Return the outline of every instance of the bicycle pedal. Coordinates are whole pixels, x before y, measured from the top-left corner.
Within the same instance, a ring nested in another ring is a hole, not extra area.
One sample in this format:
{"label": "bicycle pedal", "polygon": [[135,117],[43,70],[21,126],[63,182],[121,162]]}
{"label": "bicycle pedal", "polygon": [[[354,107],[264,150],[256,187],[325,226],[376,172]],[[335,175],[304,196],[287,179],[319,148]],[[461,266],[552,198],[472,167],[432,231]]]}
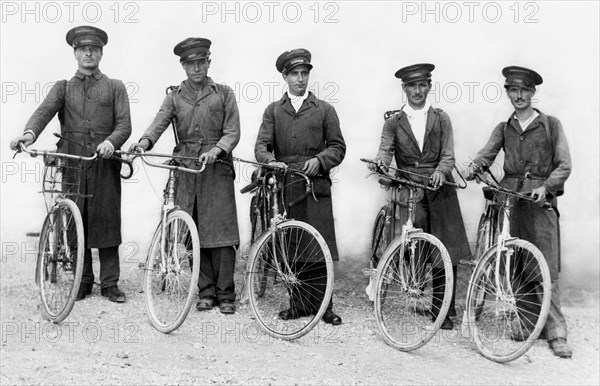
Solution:
{"label": "bicycle pedal", "polygon": [[461,259],[459,262],[459,264],[464,265],[466,265],[474,267],[477,265],[476,261],[472,260],[465,260]]}
{"label": "bicycle pedal", "polygon": [[362,271],[363,275],[367,277],[369,277],[377,272],[377,269],[375,268],[363,268]]}

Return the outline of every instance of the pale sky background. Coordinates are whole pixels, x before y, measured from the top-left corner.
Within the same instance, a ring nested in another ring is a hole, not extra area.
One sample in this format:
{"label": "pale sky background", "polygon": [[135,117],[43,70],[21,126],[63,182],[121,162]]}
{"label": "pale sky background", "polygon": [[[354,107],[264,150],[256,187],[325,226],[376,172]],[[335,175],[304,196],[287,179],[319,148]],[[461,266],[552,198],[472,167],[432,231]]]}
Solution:
{"label": "pale sky background", "polygon": [[[511,105],[503,91],[501,69],[508,65],[520,65],[537,70],[544,78],[533,106],[561,120],[570,145],[574,170],[558,203],[561,215],[564,285],[598,288],[599,254],[599,19],[599,6],[597,1],[399,2],[386,1],[318,2],[156,2],[2,2],[1,67],[2,252],[4,258],[33,258],[32,251],[23,250],[27,232],[39,232],[46,211],[40,191],[41,162],[19,154],[13,161],[8,142],[24,129],[24,125],[55,81],[72,77],[77,67],[70,47],[65,43],[65,34],[71,27],[87,24],[103,28],[110,36],[100,67],[105,74],[124,81],[130,93],[133,133],[125,148],[138,139],[156,114],[168,85],[178,85],[186,76],[173,52],[174,45],[189,36],[206,37],[213,41],[210,75],[215,81],[231,85],[237,95],[241,118],[242,138],[233,155],[253,160],[253,148],[263,112],[267,105],[281,96],[284,82],[275,68],[276,57],[285,50],[302,47],[312,51],[314,68],[310,80],[318,97],[331,103],[337,110],[348,149],[345,160],[334,174],[333,199],[341,268],[367,264],[371,229],[378,208],[384,204],[386,195],[359,159],[376,155],[385,111],[400,108],[404,102],[400,81],[392,76],[399,67],[420,62],[435,63],[430,103],[447,111],[453,121],[456,159],[459,164],[467,163],[485,143],[494,126],[512,113]],[[138,169],[131,182],[123,182],[123,264],[134,264],[144,259],[145,250],[157,222],[166,172]],[[458,193],[470,240],[484,205],[479,185]],[[248,211],[250,196],[238,194],[237,201],[242,245],[247,245],[249,228]],[[53,120],[33,147],[40,149],[52,148],[56,142],[51,133],[59,130],[58,119]],[[154,151],[170,152],[173,145],[172,132],[165,132]],[[238,166],[237,190],[245,185],[251,170]]]}

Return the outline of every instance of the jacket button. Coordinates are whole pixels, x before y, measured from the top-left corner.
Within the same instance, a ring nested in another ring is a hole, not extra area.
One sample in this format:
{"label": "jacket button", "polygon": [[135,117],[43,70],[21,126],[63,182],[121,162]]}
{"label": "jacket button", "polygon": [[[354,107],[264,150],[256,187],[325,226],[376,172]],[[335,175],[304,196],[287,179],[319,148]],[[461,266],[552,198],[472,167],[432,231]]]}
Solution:
{"label": "jacket button", "polygon": [[196,126],[195,129],[195,131],[199,131],[199,127]]}
{"label": "jacket button", "polygon": [[524,140],[524,136],[520,136],[520,140]]}

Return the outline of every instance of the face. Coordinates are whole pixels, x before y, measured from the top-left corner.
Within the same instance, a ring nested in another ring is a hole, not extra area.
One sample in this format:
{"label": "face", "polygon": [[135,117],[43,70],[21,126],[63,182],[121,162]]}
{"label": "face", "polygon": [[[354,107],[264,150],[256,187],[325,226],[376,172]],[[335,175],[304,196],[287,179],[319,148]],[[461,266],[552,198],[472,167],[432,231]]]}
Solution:
{"label": "face", "polygon": [[403,84],[402,87],[406,95],[408,100],[408,104],[414,109],[419,109],[424,107],[426,103],[427,96],[431,89],[431,80],[423,80],[419,81],[412,82],[408,84]]}
{"label": "face", "polygon": [[78,63],[78,67],[80,71],[90,72],[96,70],[99,66],[102,56],[103,52],[101,47],[93,46],[83,46],[75,48],[74,55]]}
{"label": "face", "polygon": [[206,81],[208,70],[210,66],[210,59],[206,58],[196,60],[183,62],[182,65],[190,82],[191,82],[197,85],[201,85]]}
{"label": "face", "polygon": [[304,65],[300,65],[293,68],[284,75],[283,74],[283,78],[288,85],[290,93],[295,96],[302,96],[306,92],[310,74],[310,70],[308,66]]}
{"label": "face", "polygon": [[507,94],[512,104],[517,111],[521,110],[528,110],[531,106],[531,102],[532,98],[535,94],[535,90],[526,89],[516,86],[512,86],[507,89]]}

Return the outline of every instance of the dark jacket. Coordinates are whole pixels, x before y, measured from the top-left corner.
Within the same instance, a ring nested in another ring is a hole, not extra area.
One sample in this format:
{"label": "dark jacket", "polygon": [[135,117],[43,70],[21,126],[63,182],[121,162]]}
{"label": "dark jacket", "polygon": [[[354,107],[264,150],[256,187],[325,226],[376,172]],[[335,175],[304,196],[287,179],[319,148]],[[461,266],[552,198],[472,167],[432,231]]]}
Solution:
{"label": "dark jacket", "polygon": [[[108,78],[97,69],[90,77],[78,72],[69,81],[63,80],[56,83],[26,125],[26,130],[31,130],[37,138],[57,112],[61,127],[61,135],[95,149],[103,140],[108,140],[117,151],[131,135],[131,123],[128,96],[125,86],[121,81]],[[92,195],[87,199],[75,199],[83,215],[87,248],[104,248],[121,244],[121,190],[120,173],[121,165],[118,161],[98,159],[92,163],[85,163],[82,171],[64,176],[68,182],[81,175],[79,187],[81,193]],[[60,139],[57,145],[59,152],[89,156],[92,152],[78,145]]]}
{"label": "dark jacket", "polygon": [[[447,180],[452,181],[451,173],[455,163],[452,125],[449,116],[441,109],[430,107],[428,111],[422,152],[419,148],[406,115],[403,111],[387,119],[384,125],[377,159],[382,160],[386,165],[390,164],[393,155],[399,168],[422,174],[429,177],[435,171],[440,171],[446,176]],[[440,239],[449,252],[453,265],[457,264],[460,259],[470,256],[470,251],[458,200],[455,188],[445,185],[436,192],[426,191],[429,208],[429,224],[416,224]]]}
{"label": "dark jacket", "polygon": [[559,219],[556,196],[563,195],[564,185],[571,172],[571,161],[569,147],[560,121],[556,118],[538,111],[539,115],[524,132],[513,114],[506,122],[499,123],[494,129],[486,145],[477,155],[473,162],[481,166],[490,167],[501,149],[504,149],[504,177],[500,183],[506,188],[529,194],[534,189],[544,185],[548,194],[547,199],[552,203],[553,209],[549,210],[542,208],[533,203],[518,201],[511,211],[510,228],[511,235],[531,242],[539,248],[548,264],[552,279],[557,281],[561,263]]}
{"label": "dark jacket", "polygon": [[[179,142],[173,151],[173,155],[189,156],[196,157],[216,146],[225,151],[220,157],[231,164],[232,160],[231,152],[240,140],[240,125],[238,108],[233,91],[227,86],[217,84],[209,77],[206,86],[198,96],[186,79],[176,90],[166,96],[157,115],[141,138],[150,140],[152,147],[168,127],[173,119],[177,119],[177,135]],[[193,216],[195,202],[197,203],[195,220],[198,226],[201,248],[213,248],[240,244],[234,190],[234,174],[228,167],[220,163],[208,165],[201,174],[179,173],[176,194],[176,204]],[[186,167],[198,169],[199,165],[193,161],[183,161]]]}
{"label": "dark jacket", "polygon": [[[336,242],[332,208],[329,171],[340,164],[344,158],[346,147],[335,109],[328,103],[318,99],[311,92],[296,114],[287,93],[278,101],[271,103],[264,112],[255,147],[255,156],[258,162],[268,163],[275,160],[287,163],[292,168],[301,169],[306,160],[316,157],[320,163],[319,173],[324,176],[313,179],[318,202],[309,197],[297,205],[288,209],[288,217],[309,223],[319,231],[326,241],[334,260],[339,260]],[[296,197],[304,192],[304,185],[297,183],[292,183],[286,193],[286,203],[290,202]]]}

